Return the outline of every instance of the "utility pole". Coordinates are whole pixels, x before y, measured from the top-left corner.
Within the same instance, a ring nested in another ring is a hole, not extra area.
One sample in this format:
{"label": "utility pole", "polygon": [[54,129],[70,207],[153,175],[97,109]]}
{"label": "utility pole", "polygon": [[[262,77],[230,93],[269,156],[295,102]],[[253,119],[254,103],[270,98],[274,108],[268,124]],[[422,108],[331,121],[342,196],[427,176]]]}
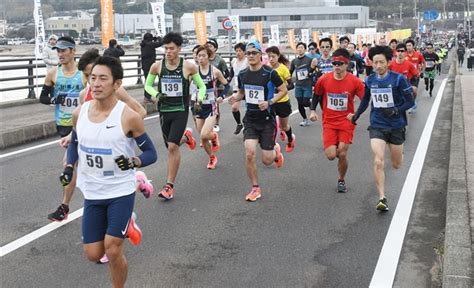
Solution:
{"label": "utility pole", "polygon": [[467,17],[469,17],[468,24],[468,30],[469,36],[468,34],[469,44],[468,44],[470,47],[471,43],[471,21],[470,4],[470,0],[467,0]]}
{"label": "utility pole", "polygon": [[399,11],[400,17],[399,15],[400,19],[400,24],[402,21],[402,13],[403,3],[400,3],[400,7],[399,5],[400,9],[400,13]]}
{"label": "utility pole", "polygon": [[[233,30],[234,29],[232,29],[228,31],[228,38],[229,52],[231,55],[232,51],[232,34],[231,34]],[[229,0],[227,1],[228,11],[228,17],[232,16],[231,15],[231,0]]]}

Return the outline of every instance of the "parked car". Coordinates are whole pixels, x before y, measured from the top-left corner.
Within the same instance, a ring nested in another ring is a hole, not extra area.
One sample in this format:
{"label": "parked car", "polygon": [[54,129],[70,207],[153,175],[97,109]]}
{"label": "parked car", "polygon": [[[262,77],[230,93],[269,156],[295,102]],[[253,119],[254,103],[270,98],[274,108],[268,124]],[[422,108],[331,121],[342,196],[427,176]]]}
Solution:
{"label": "parked car", "polygon": [[0,45],[7,45],[8,43],[8,39],[6,38],[0,38]]}

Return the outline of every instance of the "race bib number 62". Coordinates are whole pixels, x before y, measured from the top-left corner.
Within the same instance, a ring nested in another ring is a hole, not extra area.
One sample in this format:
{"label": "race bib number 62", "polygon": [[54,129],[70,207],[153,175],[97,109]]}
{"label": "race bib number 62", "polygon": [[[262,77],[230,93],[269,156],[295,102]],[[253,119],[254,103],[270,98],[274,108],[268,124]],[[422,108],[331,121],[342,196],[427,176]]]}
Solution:
{"label": "race bib number 62", "polygon": [[264,93],[264,87],[262,86],[250,85],[246,84],[244,85],[245,95],[245,101],[250,104],[254,104],[258,105],[260,101],[264,101],[265,100]]}

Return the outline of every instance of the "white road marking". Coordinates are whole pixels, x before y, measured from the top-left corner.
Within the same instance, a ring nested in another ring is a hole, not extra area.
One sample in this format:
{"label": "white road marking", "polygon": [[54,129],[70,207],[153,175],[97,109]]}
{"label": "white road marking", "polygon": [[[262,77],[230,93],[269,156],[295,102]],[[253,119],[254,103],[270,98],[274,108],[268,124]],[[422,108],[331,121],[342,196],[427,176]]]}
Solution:
{"label": "white road marking", "polygon": [[46,234],[55,230],[60,227],[65,225],[74,220],[82,216],[83,214],[83,208],[80,208],[69,215],[67,220],[60,222],[53,222],[26,235],[5,245],[0,248],[0,258],[19,248],[33,241]]}
{"label": "white road marking", "polygon": [[402,247],[414,200],[417,188],[424,162],[434,125],[446,83],[448,79],[444,79],[441,84],[422,133],[403,187],[388,231],[373,275],[369,287],[371,288],[388,287],[392,287],[396,272]]}

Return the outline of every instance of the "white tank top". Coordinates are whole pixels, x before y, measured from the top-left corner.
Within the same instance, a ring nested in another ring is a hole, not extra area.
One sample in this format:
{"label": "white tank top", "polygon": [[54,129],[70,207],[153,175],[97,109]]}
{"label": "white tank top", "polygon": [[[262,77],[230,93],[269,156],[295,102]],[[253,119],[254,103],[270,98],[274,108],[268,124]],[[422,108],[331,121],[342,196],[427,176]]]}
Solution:
{"label": "white tank top", "polygon": [[84,199],[95,200],[116,198],[134,193],[135,189],[135,172],[133,169],[125,171],[120,170],[114,160],[117,156],[124,155],[127,157],[131,157],[135,155],[134,149],[135,145],[134,139],[126,136],[123,131],[122,124],[122,114],[126,103],[118,101],[110,113],[106,120],[100,123],[91,122],[88,116],[91,101],[83,103],[77,122],[76,130],[78,141],[78,149],[79,159],[77,173],[77,185],[84,195]]}
{"label": "white tank top", "polygon": [[231,83],[232,87],[233,90],[235,91],[239,90],[238,87],[238,76],[240,72],[248,67],[248,62],[246,58],[245,58],[241,61],[240,62],[237,58],[232,61],[232,65],[234,72],[234,76]]}

